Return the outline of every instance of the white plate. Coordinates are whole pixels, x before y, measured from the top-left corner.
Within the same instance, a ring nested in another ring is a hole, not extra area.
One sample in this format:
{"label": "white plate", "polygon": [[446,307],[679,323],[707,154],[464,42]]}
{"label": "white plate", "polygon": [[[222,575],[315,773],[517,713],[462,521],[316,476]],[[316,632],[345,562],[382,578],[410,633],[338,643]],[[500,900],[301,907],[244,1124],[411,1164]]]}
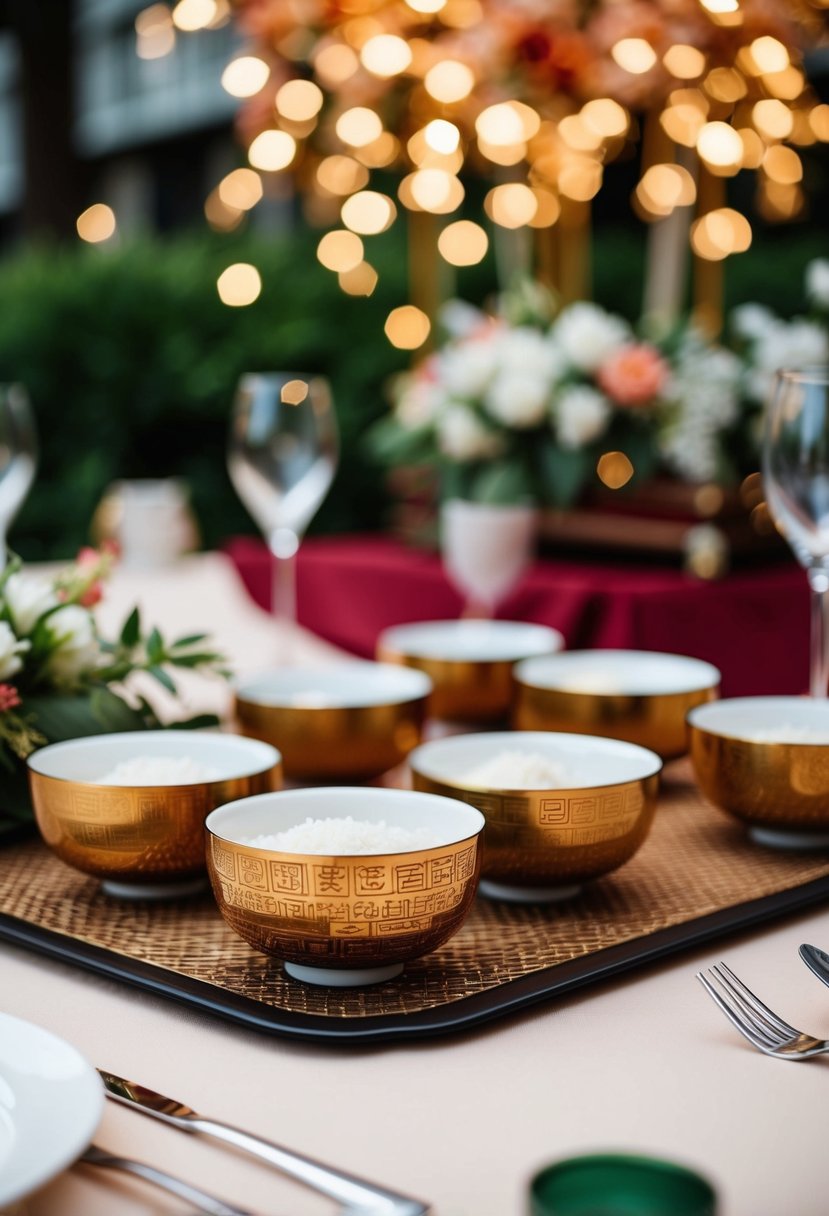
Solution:
{"label": "white plate", "polygon": [[0,1210],[38,1189],[74,1162],[89,1145],[100,1122],[104,1101],[103,1086],[97,1073],[72,1045],[36,1025],[0,1012]]}

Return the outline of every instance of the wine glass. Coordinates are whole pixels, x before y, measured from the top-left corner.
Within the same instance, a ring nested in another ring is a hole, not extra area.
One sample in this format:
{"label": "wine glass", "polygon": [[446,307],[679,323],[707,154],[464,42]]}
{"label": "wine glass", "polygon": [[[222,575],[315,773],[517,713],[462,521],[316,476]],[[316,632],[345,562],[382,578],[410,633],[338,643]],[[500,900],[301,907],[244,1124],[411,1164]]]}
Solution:
{"label": "wine glass", "polygon": [[775,522],[807,572],[811,591],[810,691],[813,697],[826,697],[829,678],[829,484],[829,368],[821,367],[803,370],[782,370],[777,373],[767,407],[763,451],[763,482],[769,509]]}
{"label": "wine glass", "polygon": [[7,550],[7,533],[12,522],[28,493],[34,479],[38,456],[37,434],[34,417],[26,391],[20,384],[0,384],[0,570],[5,565]]}
{"label": "wine glass", "polygon": [[228,469],[236,491],[262,531],[274,560],[273,613],[284,621],[296,621],[295,556],[305,531],[329,490],[338,464],[338,443],[336,421],[328,382],[321,375],[272,371],[241,376],[233,405],[228,451]]}

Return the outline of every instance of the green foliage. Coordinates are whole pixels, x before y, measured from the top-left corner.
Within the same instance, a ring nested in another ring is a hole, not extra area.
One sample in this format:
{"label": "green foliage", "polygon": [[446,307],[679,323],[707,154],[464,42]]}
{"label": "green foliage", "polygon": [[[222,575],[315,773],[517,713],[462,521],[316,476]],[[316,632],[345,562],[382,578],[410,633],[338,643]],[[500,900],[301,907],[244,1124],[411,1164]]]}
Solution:
{"label": "green foliage", "polygon": [[[321,528],[336,530],[375,525],[383,491],[358,442],[364,428],[384,410],[383,384],[390,373],[405,366],[407,356],[393,349],[383,337],[383,317],[405,294],[397,259],[392,257],[375,297],[367,301],[342,295],[334,275],[320,267],[314,256],[315,239],[308,235],[276,242],[227,241],[208,236],[106,251],[85,247],[68,250],[32,250],[0,265],[0,381],[18,380],[28,388],[36,413],[42,449],[38,479],[13,531],[13,545],[25,558],[66,557],[87,539],[91,517],[107,485],[116,478],[179,475],[189,482],[205,545],[213,546],[231,533],[256,530],[233,491],[224,465],[227,423],[236,383],[242,372],[283,368],[320,371],[331,377],[338,411],[343,452],[340,478],[319,520]],[[265,284],[260,298],[248,308],[229,308],[220,302],[215,284],[221,270],[238,259],[257,264]]]}
{"label": "green foliage", "polygon": [[[378,289],[369,300],[343,296],[333,275],[318,265],[314,253],[318,234],[300,232],[268,241],[247,236],[220,237],[209,234],[103,250],[89,247],[25,250],[0,264],[0,381],[18,380],[27,386],[35,407],[42,446],[38,479],[13,531],[12,544],[27,559],[69,556],[87,539],[92,515],[108,483],[119,478],[179,475],[189,482],[205,545],[214,546],[232,533],[256,530],[233,491],[225,469],[225,432],[235,384],[244,371],[290,368],[322,371],[332,379],[342,438],[341,471],[313,526],[322,532],[381,527],[386,500],[383,477],[362,438],[368,426],[387,409],[387,379],[409,361],[383,337],[383,322],[390,308],[407,300],[403,224],[371,242],[368,255],[381,272]],[[807,260],[824,252],[819,232],[787,228],[758,239],[749,254],[730,260],[725,270],[728,305],[754,299],[787,316],[802,309],[802,272]],[[635,321],[642,292],[643,232],[601,229],[596,236],[593,256],[595,299]],[[263,293],[251,307],[235,309],[221,304],[214,285],[221,270],[237,260],[254,262],[263,274]],[[483,265],[458,274],[458,291],[477,304],[495,288],[492,256]]]}

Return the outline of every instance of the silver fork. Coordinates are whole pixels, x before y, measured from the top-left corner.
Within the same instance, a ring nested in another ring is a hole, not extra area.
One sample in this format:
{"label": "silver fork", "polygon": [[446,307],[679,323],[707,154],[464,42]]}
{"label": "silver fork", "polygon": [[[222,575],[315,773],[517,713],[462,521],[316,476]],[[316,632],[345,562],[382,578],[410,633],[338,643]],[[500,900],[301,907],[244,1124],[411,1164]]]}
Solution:
{"label": "silver fork", "polygon": [[80,1163],[115,1169],[135,1175],[162,1188],[196,1206],[198,1212],[215,1216],[253,1216],[250,1212],[228,1204],[192,1185],[145,1163],[121,1157],[92,1144],[79,1159]]}
{"label": "silver fork", "polygon": [[803,1060],[829,1051],[829,1042],[800,1031],[783,1020],[751,991],[725,963],[721,962],[705,972],[698,972],[696,977],[739,1032],[756,1048],[768,1055],[791,1060]]}

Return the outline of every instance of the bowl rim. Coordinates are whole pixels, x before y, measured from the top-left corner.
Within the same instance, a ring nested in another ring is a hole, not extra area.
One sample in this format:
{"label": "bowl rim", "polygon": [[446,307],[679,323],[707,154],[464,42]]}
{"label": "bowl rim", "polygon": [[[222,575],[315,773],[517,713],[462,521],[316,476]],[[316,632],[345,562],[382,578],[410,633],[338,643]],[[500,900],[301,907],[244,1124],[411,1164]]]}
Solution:
{"label": "bowl rim", "polygon": [[[428,697],[433,690],[433,684],[427,673],[395,664],[370,660],[348,659],[339,663],[334,662],[318,667],[271,668],[256,675],[237,678],[230,684],[237,703],[264,709],[283,710],[307,713],[329,712],[333,710],[372,710],[384,706],[413,704]],[[382,669],[403,684],[408,681],[411,691],[385,694],[382,698],[362,703],[345,700],[339,703],[320,705],[298,705],[286,699],[298,693],[273,694],[284,696],[283,700],[270,699],[266,701],[248,691],[253,684],[287,674],[306,675],[311,681],[314,676],[323,677],[334,671],[339,671],[349,668]]]}
{"label": "bowl rim", "polygon": [[[90,790],[145,792],[176,789],[191,790],[221,786],[229,782],[264,775],[282,764],[282,753],[271,744],[239,734],[218,731],[201,733],[196,731],[170,729],[146,731],[112,732],[72,739],[44,745],[31,754],[26,761],[30,773],[43,780],[60,782]],[[96,781],[82,780],[43,772],[36,763],[47,752],[52,756],[59,751],[82,750],[84,745],[95,745],[103,740],[140,739],[151,744],[154,739],[206,737],[207,733],[213,741],[231,739],[236,743],[241,744],[253,754],[258,753],[260,758],[256,765],[232,776],[199,781],[136,785],[122,784],[108,784]]]}
{"label": "bowl rim", "polygon": [[740,697],[724,698],[692,708],[685,717],[689,729],[718,738],[759,748],[829,748],[829,728],[826,741],[806,740],[760,740],[745,734],[739,734],[699,722],[695,719],[702,716],[700,711],[710,711],[715,707],[728,707],[747,703],[770,702],[777,703],[781,709],[788,705],[795,705],[801,707],[807,704],[824,705],[829,714],[829,701],[821,701],[794,695],[758,695]]}
{"label": "bowl rim", "polygon": [[[376,645],[377,651],[397,654],[404,658],[434,663],[451,664],[503,663],[511,665],[528,658],[542,657],[563,651],[566,641],[562,632],[554,627],[535,622],[495,619],[471,622],[465,618],[441,618],[443,619],[404,622],[386,627],[378,636]],[[400,635],[416,629],[435,633],[444,628],[459,632],[470,623],[483,625],[495,632],[506,632],[506,628],[512,629],[519,628],[535,635],[540,645],[543,637],[547,639],[545,649],[526,653],[526,647],[516,647],[511,655],[493,657],[484,655],[465,654],[451,655],[435,653],[429,644],[414,646],[404,638],[400,641]]]}
{"label": "bowl rim", "polygon": [[[335,857],[358,861],[364,858],[377,857],[411,856],[423,853],[429,854],[440,848],[457,846],[478,838],[485,827],[485,818],[478,808],[455,798],[419,791],[380,787],[348,786],[322,786],[273,791],[234,800],[213,809],[205,818],[205,830],[211,836],[235,847],[248,850],[259,855],[313,859]],[[370,799],[402,794],[421,800],[451,804],[455,810],[459,808],[472,814],[473,822],[478,819],[478,827],[469,834],[444,843],[400,851],[388,851],[376,853],[302,853],[260,848],[241,842],[221,833],[215,826],[216,820],[223,818],[223,812],[242,806],[251,807],[269,801],[294,798],[300,801],[312,796],[339,794],[345,792],[351,795],[357,793]]]}
{"label": "bowl rim", "polygon": [[[720,670],[706,660],[671,652],[615,648],[598,649],[567,650],[525,659],[516,664],[514,671],[515,682],[520,686],[567,696],[603,698],[633,697],[638,698],[678,697],[719,688],[722,678]],[[564,661],[569,664],[570,659],[592,657],[614,658],[621,657],[644,660],[652,658],[667,659],[676,662],[688,671],[689,679],[680,682],[679,686],[669,689],[645,691],[619,690],[608,692],[592,689],[578,689],[561,687],[549,682],[540,683],[529,668],[534,664]],[[699,672],[699,679],[690,680],[690,676],[692,670]]]}
{"label": "bowl rim", "polygon": [[[659,775],[665,764],[657,753],[640,745],[608,737],[570,732],[544,731],[499,731],[450,736],[425,742],[416,748],[408,755],[407,761],[412,773],[451,789],[483,794],[503,794],[513,797],[525,797],[548,796],[552,793],[571,794],[577,795],[585,791],[621,787]],[[554,786],[541,788],[476,785],[446,777],[432,775],[417,767],[415,762],[418,755],[438,745],[449,746],[455,739],[496,740],[514,741],[521,735],[531,735],[557,739],[578,745],[587,740],[606,746],[618,753],[637,753],[644,760],[648,757],[648,766],[646,772],[620,780],[593,783],[582,786]]]}

